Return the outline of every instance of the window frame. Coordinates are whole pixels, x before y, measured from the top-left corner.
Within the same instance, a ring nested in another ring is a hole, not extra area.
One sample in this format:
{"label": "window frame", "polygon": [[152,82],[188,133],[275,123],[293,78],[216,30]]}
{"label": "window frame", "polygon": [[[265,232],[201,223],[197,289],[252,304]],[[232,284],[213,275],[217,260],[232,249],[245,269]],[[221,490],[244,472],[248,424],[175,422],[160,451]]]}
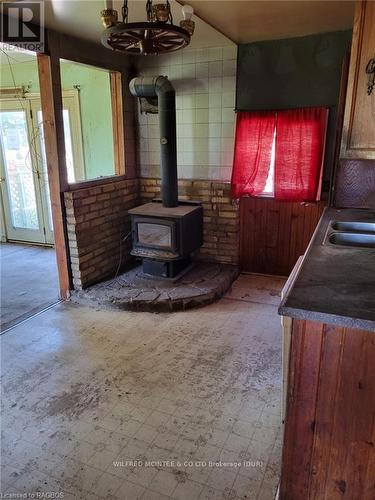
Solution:
{"label": "window frame", "polygon": [[[69,113],[69,122],[72,139],[71,143],[72,147],[73,160],[74,164],[73,166],[76,177],[85,177],[85,168],[83,150],[83,145],[81,121],[79,91],[76,89],[70,90],[62,91],[62,112],[67,109]],[[27,94],[26,98],[30,100],[31,109],[33,114],[37,117],[38,111],[42,112],[41,98],[39,93]],[[43,124],[38,122],[38,118],[36,118],[38,127]]]}
{"label": "window frame", "polygon": [[[125,139],[124,134],[125,126],[124,121],[123,94],[122,90],[123,80],[123,76],[122,71],[110,68],[100,64],[70,57],[59,56],[59,72],[61,80],[61,61],[67,61],[76,64],[94,68],[105,71],[109,74],[111,103],[112,133],[113,141],[114,163],[114,174],[107,176],[101,176],[91,179],[86,179],[74,182],[68,182],[66,173],[66,187],[63,191],[73,191],[87,187],[94,187],[111,182],[115,179],[126,178],[126,170]],[[61,97],[66,92],[61,87]],[[60,112],[63,113],[63,105]]]}
{"label": "window frame", "polygon": [[62,111],[67,109],[69,113],[69,120],[71,136],[71,141],[73,157],[73,165],[75,176],[79,178],[85,177],[86,171],[84,159],[83,140],[82,134],[81,113],[79,94],[78,90],[70,91],[62,91],[62,98],[63,102]]}
{"label": "window frame", "polygon": [[115,175],[125,175],[125,148],[124,125],[123,99],[122,88],[122,76],[120,72],[116,71],[110,71],[110,80],[111,102],[112,117],[113,137],[115,171]]}

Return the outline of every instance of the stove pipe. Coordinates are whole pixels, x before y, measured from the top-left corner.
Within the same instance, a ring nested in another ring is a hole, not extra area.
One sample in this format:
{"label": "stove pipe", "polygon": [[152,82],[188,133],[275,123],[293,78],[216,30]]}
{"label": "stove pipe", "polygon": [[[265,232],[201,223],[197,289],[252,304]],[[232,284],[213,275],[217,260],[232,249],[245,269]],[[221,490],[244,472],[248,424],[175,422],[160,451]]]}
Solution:
{"label": "stove pipe", "polygon": [[157,97],[158,101],[161,154],[161,191],[162,203],[164,207],[178,207],[177,165],[176,128],[175,91],[171,83],[167,77],[161,76],[156,77],[140,77],[132,79],[129,84],[129,88],[132,95],[138,97]]}

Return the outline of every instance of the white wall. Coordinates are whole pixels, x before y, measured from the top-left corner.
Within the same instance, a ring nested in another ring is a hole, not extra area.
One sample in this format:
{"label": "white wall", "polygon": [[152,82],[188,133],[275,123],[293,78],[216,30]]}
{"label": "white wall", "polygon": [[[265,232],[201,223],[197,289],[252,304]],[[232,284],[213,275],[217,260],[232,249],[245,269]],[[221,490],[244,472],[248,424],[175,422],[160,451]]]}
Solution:
{"label": "white wall", "polygon": [[[139,76],[164,75],[169,77],[176,90],[177,147],[178,151],[178,175],[180,179],[199,179],[230,180],[233,156],[235,113],[234,114],[235,96],[237,48],[234,44],[230,46],[201,49],[184,49],[173,54],[140,58],[136,60]],[[158,121],[158,115],[144,115],[139,113],[139,154],[141,177],[159,177],[160,153]]]}

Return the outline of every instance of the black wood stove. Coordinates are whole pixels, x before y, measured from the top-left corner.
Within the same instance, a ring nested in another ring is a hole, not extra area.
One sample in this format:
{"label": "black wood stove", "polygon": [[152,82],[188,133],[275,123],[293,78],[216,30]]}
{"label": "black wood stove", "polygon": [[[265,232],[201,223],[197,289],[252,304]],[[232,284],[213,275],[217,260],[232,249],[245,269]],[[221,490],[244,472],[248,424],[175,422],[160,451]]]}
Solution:
{"label": "black wood stove", "polygon": [[176,208],[165,207],[159,202],[155,201],[130,210],[132,221],[133,247],[132,255],[143,258],[143,271],[148,274],[166,277],[173,277],[182,272],[190,263],[190,254],[202,245],[202,206],[190,204],[179,204]]}
{"label": "black wood stove", "polygon": [[136,78],[131,81],[129,87],[132,94],[138,97],[144,97],[154,104],[157,97],[159,115],[161,154],[161,200],[155,200],[151,202],[129,210],[132,223],[132,236],[133,244],[132,255],[143,258],[143,271],[148,274],[169,278],[173,278],[184,271],[190,264],[191,254],[202,245],[203,221],[203,211],[199,202],[178,202],[177,173],[175,91],[172,85],[165,76]]}

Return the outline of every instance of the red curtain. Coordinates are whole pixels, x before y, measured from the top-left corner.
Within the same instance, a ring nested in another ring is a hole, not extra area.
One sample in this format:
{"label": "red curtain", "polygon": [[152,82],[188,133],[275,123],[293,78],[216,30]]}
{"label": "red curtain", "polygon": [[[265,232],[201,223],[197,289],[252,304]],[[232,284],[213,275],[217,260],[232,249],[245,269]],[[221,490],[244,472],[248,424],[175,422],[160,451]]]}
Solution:
{"label": "red curtain", "polygon": [[275,178],[275,198],[279,200],[296,201],[316,201],[320,195],[321,180],[326,128],[328,112],[327,108],[306,108],[277,112],[276,135]]}
{"label": "red curtain", "polygon": [[276,116],[275,112],[238,112],[236,122],[236,135],[235,142],[234,159],[231,184],[232,186],[231,198],[238,198],[244,195],[256,196],[262,193],[265,187],[270,166],[272,145],[276,122]]}

